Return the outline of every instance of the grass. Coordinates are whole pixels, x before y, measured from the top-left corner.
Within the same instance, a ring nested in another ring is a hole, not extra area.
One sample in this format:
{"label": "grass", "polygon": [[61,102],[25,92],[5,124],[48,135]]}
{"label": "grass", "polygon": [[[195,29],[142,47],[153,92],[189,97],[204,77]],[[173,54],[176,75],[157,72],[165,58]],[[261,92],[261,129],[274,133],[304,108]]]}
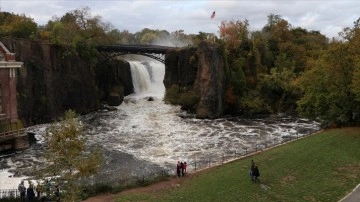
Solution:
{"label": "grass", "polygon": [[[181,186],[155,193],[145,193],[137,194],[131,193],[125,194],[117,198],[116,202],[125,201],[208,201],[289,201],[293,202],[300,201],[338,201],[350,192],[360,181],[360,128],[345,128],[341,129],[333,129],[277,147],[255,155],[202,171],[197,176],[185,181]],[[261,183],[251,183],[248,173],[251,160],[252,158],[259,167]]]}

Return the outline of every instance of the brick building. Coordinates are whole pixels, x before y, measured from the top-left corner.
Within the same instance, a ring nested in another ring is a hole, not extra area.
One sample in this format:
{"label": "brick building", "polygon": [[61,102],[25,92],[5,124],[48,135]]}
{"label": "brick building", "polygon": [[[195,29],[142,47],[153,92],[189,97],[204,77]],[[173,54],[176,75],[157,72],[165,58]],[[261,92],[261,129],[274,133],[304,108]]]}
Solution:
{"label": "brick building", "polygon": [[15,53],[10,53],[8,49],[0,42],[0,151],[5,150],[10,148],[21,149],[27,148],[28,146],[27,136],[24,132],[24,130],[20,120],[18,118],[17,108],[16,85],[16,70],[22,67],[24,63],[15,61]]}
{"label": "brick building", "polygon": [[16,69],[22,67],[23,63],[15,61],[15,54],[9,52],[7,48],[0,42],[0,121],[5,121],[3,120],[12,121],[18,119],[17,109],[16,90]]}

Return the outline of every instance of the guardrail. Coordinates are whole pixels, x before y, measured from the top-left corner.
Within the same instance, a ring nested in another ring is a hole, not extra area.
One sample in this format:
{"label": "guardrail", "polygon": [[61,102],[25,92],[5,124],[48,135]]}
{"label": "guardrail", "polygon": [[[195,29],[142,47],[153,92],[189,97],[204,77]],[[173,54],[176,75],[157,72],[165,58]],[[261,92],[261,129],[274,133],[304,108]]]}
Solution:
{"label": "guardrail", "polygon": [[0,133],[0,140],[5,139],[13,138],[15,137],[27,135],[25,133],[25,129],[18,129],[20,130],[9,131]]}

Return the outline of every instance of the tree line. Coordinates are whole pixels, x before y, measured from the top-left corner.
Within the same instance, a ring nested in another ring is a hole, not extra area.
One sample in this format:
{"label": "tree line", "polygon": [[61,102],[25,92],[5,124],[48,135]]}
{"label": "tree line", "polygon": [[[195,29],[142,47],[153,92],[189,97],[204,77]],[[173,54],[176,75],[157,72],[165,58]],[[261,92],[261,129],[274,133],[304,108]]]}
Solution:
{"label": "tree line", "polygon": [[228,72],[230,78],[226,98],[228,110],[234,112],[240,112],[252,114],[257,113],[293,113],[307,118],[319,120],[327,126],[359,125],[360,71],[360,37],[359,20],[355,21],[352,28],[347,27],[339,34],[341,39],[329,39],[317,31],[309,31],[299,27],[295,27],[278,15],[270,14],[266,25],[259,31],[249,32],[247,20],[240,21],[223,21],[220,26],[220,41],[224,46],[225,54],[227,58]]}
{"label": "tree line", "polygon": [[195,46],[204,40],[218,44],[220,52],[224,56],[228,83],[227,87],[224,110],[225,114],[245,115],[282,113],[296,115],[320,121],[329,126],[358,125],[360,118],[360,37],[359,20],[355,21],[353,27],[345,27],[339,35],[340,39],[329,39],[318,31],[310,31],[300,27],[294,27],[279,15],[270,14],[266,25],[260,30],[250,31],[248,20],[236,20],[222,21],[219,27],[219,36],[212,33],[185,34],[183,29],[170,32],[163,30],[154,30],[145,28],[138,32],[132,34],[127,30],[119,30],[109,23],[104,23],[100,16],[92,16],[89,7],[68,11],[61,17],[55,16],[44,25],[39,25],[32,19],[26,16],[5,12],[0,12],[0,37],[13,37],[36,40],[66,47],[73,53],[90,58],[97,52],[91,46],[97,44],[153,44],[175,46]]}

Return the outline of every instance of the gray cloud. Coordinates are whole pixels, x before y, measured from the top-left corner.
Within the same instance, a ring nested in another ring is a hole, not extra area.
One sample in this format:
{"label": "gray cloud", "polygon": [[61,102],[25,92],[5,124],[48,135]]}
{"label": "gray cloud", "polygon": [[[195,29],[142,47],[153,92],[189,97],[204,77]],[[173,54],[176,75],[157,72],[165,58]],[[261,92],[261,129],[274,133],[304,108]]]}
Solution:
{"label": "gray cloud", "polygon": [[[39,24],[45,24],[55,15],[59,17],[72,10],[81,8],[88,6],[91,10],[92,15],[101,15],[104,21],[113,24],[115,28],[132,32],[136,32],[145,28],[165,30],[170,32],[181,29],[188,33],[208,32],[217,34],[221,21],[240,20],[248,19],[252,30],[260,30],[267,22],[267,16],[272,13],[280,15],[290,23],[294,27],[301,27],[310,30],[317,30],[331,38],[336,36],[345,27],[352,27],[354,21],[360,17],[358,10],[360,7],[360,1],[354,0],[236,0],[158,0],[156,1],[148,0],[69,0],[3,0],[0,3],[1,11],[13,12],[19,14],[24,14],[33,18]],[[211,20],[210,16],[213,11],[216,11],[216,17]]]}

